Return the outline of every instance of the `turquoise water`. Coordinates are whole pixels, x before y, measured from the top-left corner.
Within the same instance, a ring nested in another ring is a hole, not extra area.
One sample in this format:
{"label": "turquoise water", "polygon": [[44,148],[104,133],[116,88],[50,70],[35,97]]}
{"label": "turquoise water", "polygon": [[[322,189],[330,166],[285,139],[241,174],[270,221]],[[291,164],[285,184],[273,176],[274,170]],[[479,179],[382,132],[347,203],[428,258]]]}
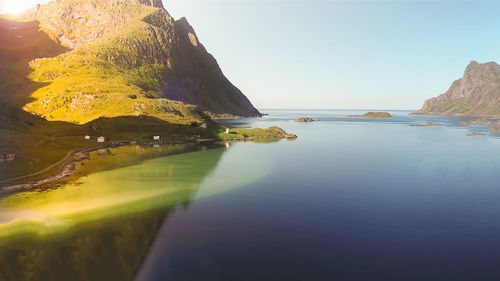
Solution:
{"label": "turquoise water", "polygon": [[[467,137],[466,132],[489,132],[486,127],[463,127],[458,124],[465,118],[412,116],[406,111],[388,111],[396,117],[389,119],[348,118],[352,114],[362,114],[367,111],[333,111],[267,110],[264,118],[228,121],[229,125],[260,127],[278,126],[298,136],[298,140],[269,143],[231,143],[214,148],[200,146],[193,152],[149,160],[134,166],[96,173],[83,178],[78,185],[69,185],[43,192],[22,194],[0,201],[0,227],[15,233],[0,240],[0,280],[99,280],[500,280],[497,262],[500,257],[500,170],[500,138],[495,134]],[[321,122],[307,123],[292,122],[299,117],[318,117]],[[444,127],[417,127],[409,125],[427,122],[444,123]],[[61,206],[69,197],[75,204],[61,212]],[[35,224],[40,218],[49,223]]]}

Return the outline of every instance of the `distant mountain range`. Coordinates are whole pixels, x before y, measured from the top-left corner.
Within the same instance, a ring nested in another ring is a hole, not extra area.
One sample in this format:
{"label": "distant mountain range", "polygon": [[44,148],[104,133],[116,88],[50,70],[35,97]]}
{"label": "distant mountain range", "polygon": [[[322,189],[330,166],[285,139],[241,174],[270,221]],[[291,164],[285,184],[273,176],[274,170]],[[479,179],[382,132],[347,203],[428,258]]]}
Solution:
{"label": "distant mountain range", "polygon": [[472,60],[465,70],[463,77],[453,82],[448,91],[436,97],[426,100],[422,108],[413,114],[463,116],[500,117],[500,65],[494,62],[480,63]]}

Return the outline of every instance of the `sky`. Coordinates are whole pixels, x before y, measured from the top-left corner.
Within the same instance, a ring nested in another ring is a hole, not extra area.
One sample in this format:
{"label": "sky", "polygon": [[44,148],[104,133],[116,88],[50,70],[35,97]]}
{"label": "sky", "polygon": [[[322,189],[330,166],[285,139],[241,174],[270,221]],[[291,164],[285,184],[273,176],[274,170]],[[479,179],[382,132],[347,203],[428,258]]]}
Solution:
{"label": "sky", "polygon": [[[461,77],[466,66],[472,59],[481,62],[493,61],[500,62],[500,2],[455,1],[351,1],[231,0],[163,0],[165,7],[175,19],[185,16],[194,28],[202,44],[214,55],[226,76],[260,109],[283,108],[327,109],[418,109],[426,99],[445,92],[453,81]],[[10,1],[0,0],[0,12],[11,11],[23,3],[28,6],[41,1]],[[13,7],[4,7],[11,2]]]}

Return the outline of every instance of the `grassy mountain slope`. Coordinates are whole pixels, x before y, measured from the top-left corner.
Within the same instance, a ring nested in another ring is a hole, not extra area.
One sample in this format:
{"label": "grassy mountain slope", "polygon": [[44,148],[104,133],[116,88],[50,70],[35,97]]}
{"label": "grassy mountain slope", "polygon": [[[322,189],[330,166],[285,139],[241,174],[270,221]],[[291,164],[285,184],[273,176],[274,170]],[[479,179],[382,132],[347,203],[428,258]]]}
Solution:
{"label": "grassy mountain slope", "polygon": [[[37,91],[45,91],[49,88],[54,87],[52,79],[41,82],[33,81],[32,76],[36,75],[30,67],[37,59],[50,61],[52,57],[62,54],[67,55],[68,48],[62,46],[47,33],[39,30],[39,21],[27,21],[23,22],[4,19],[0,19],[0,82],[0,152],[5,151],[15,152],[16,156],[15,161],[5,162],[0,163],[0,186],[4,180],[36,172],[57,162],[70,152],[77,149],[96,146],[95,136],[105,135],[110,141],[125,140],[150,141],[153,134],[159,134],[168,140],[185,140],[186,135],[201,134],[206,136],[212,132],[203,130],[184,124],[193,120],[211,122],[193,105],[187,105],[177,102],[169,101],[179,108],[179,112],[185,112],[186,119],[174,118],[167,115],[165,109],[160,110],[165,119],[143,116],[125,116],[110,118],[99,118],[82,125],[61,121],[49,121],[41,117],[44,113],[33,114],[20,109],[27,104],[37,104]],[[45,173],[37,175],[31,179],[43,177],[58,170],[60,166],[56,166]],[[95,138],[90,141],[83,139],[84,135],[90,135]],[[81,78],[81,82],[92,83],[91,78]],[[75,88],[82,86],[74,84]]]}
{"label": "grassy mountain slope", "polygon": [[[151,142],[153,135],[160,135],[165,141],[184,141],[190,136],[199,135],[203,138],[216,138],[222,129],[210,119],[209,115],[261,116],[248,99],[225,77],[215,59],[206,50],[185,18],[174,20],[162,6],[161,0],[55,0],[15,16],[0,16],[0,124],[0,152],[6,151],[16,153],[15,161],[0,162],[0,186],[30,179],[38,179],[57,172],[68,155],[77,150],[97,147],[96,136],[107,136],[107,145],[114,141],[136,141]],[[206,130],[192,125],[206,122],[210,127]],[[85,135],[93,136],[91,140],[84,140]]]}
{"label": "grassy mountain slope", "polygon": [[229,113],[234,115],[255,116],[260,115],[244,95],[225,78],[215,60],[198,41],[193,29],[184,18],[176,22],[163,8],[146,5],[136,0],[121,1],[115,0],[96,1],[92,0],[58,0],[42,6],[38,11],[30,11],[25,14],[24,19],[37,19],[45,32],[72,50],[52,58],[43,58],[34,60],[29,64],[35,71],[28,77],[34,81],[50,84],[35,91],[31,96],[36,100],[24,106],[24,110],[41,115],[49,120],[62,120],[77,123],[84,123],[99,117],[132,116],[147,115],[174,123],[189,123],[193,121],[200,121],[199,110],[217,113]]}

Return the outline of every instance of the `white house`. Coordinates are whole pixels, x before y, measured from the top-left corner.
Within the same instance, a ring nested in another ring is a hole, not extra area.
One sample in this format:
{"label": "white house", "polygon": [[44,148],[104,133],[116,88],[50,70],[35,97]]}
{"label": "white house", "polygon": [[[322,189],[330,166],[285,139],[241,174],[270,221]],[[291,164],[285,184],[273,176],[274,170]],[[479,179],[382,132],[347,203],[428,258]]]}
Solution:
{"label": "white house", "polygon": [[103,143],[105,141],[105,137],[103,136],[101,136],[97,138],[97,142],[99,143]]}
{"label": "white house", "polygon": [[90,140],[91,138],[91,136],[90,135],[86,135],[85,138],[85,140]]}
{"label": "white house", "polygon": [[153,139],[156,140],[160,140],[160,136],[155,135],[154,137],[153,135]]}
{"label": "white house", "polygon": [[206,123],[202,123],[200,126],[200,128],[207,129],[207,124]]}
{"label": "white house", "polygon": [[229,134],[229,130],[230,132],[229,128],[226,128],[225,133],[228,134]]}
{"label": "white house", "polygon": [[15,154],[7,151],[5,151],[0,154],[0,162],[2,162],[13,161],[15,158]]}

